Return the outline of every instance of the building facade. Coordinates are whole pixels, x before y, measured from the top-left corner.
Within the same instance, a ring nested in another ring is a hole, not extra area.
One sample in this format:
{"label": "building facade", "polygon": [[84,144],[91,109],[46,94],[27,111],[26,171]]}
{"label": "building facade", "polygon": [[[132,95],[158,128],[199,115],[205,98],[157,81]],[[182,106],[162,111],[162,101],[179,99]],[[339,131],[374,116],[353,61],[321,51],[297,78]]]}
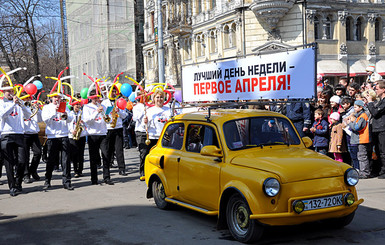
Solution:
{"label": "building facade", "polygon": [[[235,58],[272,49],[285,49],[295,46],[316,42],[318,43],[317,58],[317,72],[332,81],[337,81],[339,77],[344,76],[353,77],[362,82],[366,75],[365,68],[370,64],[375,64],[377,72],[385,76],[385,7],[384,0],[306,0],[302,1],[286,0],[196,0],[189,1],[183,0],[163,0],[162,5],[165,64],[165,81],[175,85],[180,85],[182,67],[187,65],[218,60],[231,57]],[[157,8],[156,0],[144,1],[144,40],[143,49],[145,78],[147,83],[158,81],[157,34]]]}
{"label": "building facade", "polygon": [[113,0],[79,0],[77,1],[66,1],[67,22],[68,30],[69,61],[71,74],[77,77],[71,81],[76,92],[82,88],[90,86],[90,80],[83,73],[99,78],[103,77],[112,79],[118,74],[122,72],[126,75],[138,80],[142,79],[143,73],[143,59],[141,49],[141,43],[143,43],[143,1]]}

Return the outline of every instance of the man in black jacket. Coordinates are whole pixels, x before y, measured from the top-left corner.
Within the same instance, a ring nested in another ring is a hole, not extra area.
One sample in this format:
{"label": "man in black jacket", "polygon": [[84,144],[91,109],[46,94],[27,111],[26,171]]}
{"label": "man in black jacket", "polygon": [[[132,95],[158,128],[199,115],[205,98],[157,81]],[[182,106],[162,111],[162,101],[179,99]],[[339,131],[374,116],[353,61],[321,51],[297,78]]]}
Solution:
{"label": "man in black jacket", "polygon": [[372,124],[372,131],[373,135],[372,136],[373,142],[375,146],[375,150],[378,156],[381,163],[381,169],[379,173],[379,178],[385,179],[385,80],[378,80],[376,87],[376,93],[380,101],[374,103],[373,100],[369,95],[366,97],[368,101],[368,109],[371,114],[373,119]]}

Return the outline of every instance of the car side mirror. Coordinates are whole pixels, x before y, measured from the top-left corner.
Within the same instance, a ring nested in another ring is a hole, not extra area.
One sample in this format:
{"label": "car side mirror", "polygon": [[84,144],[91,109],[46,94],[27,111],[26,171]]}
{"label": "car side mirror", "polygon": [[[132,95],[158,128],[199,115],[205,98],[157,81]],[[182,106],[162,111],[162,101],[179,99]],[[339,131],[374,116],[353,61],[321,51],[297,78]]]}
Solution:
{"label": "car side mirror", "polygon": [[313,143],[311,139],[307,136],[303,137],[302,136],[302,140],[305,145],[306,149],[307,148],[311,147]]}
{"label": "car side mirror", "polygon": [[205,146],[201,149],[200,154],[204,156],[209,156],[222,158],[223,157],[222,150],[217,147],[213,145],[208,145],[206,146]]}

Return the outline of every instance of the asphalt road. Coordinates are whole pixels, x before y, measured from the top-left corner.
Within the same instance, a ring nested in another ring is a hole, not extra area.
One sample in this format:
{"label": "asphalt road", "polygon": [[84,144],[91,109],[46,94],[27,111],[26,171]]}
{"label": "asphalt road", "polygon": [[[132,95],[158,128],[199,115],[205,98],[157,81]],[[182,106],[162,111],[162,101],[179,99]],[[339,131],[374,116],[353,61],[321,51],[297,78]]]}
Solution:
{"label": "asphalt road", "polygon": [[[73,178],[74,191],[69,191],[62,188],[60,173],[55,171],[51,189],[46,192],[43,191],[43,180],[23,185],[23,193],[15,197],[10,197],[5,174],[0,179],[3,183],[0,187],[0,245],[15,244],[21,245],[28,244],[168,244],[234,244],[239,243],[232,239],[228,230],[216,230],[216,218],[207,216],[179,207],[165,211],[157,209],[152,199],[145,199],[146,188],[145,183],[138,180],[138,153],[135,149],[125,150],[127,172],[128,176],[120,176],[117,169],[112,169],[112,179],[116,185],[90,185],[89,161],[85,163],[85,176],[77,179]],[[385,180],[373,179],[361,180],[358,186],[359,197],[366,199],[364,203],[360,206],[352,223],[343,229],[334,230],[317,223],[288,227],[269,228],[258,244],[385,244]],[[41,164],[39,168],[39,176],[44,176],[45,164]],[[102,179],[100,170],[99,178]]]}

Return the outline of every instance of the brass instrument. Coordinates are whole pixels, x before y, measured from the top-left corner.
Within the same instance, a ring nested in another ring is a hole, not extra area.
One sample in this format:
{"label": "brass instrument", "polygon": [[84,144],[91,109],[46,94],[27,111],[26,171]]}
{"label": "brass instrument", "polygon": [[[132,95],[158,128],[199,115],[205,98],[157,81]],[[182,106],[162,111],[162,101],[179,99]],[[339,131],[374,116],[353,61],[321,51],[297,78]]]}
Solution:
{"label": "brass instrument", "polygon": [[[104,110],[103,109],[101,113],[103,118],[103,119],[106,123],[110,123],[111,119],[108,115],[106,115]],[[98,107],[101,106],[100,102],[99,104],[98,102]]]}
{"label": "brass instrument", "polygon": [[115,128],[116,126],[117,120],[119,117],[118,113],[116,111],[117,101],[115,100],[113,108],[111,114],[111,118],[112,116],[111,122],[110,124],[111,128]]}
{"label": "brass instrument", "polygon": [[75,131],[75,133],[73,137],[73,140],[79,140],[81,134],[84,129],[82,125],[81,126],[82,110],[80,110],[79,115],[77,119],[77,120],[74,131]]}

